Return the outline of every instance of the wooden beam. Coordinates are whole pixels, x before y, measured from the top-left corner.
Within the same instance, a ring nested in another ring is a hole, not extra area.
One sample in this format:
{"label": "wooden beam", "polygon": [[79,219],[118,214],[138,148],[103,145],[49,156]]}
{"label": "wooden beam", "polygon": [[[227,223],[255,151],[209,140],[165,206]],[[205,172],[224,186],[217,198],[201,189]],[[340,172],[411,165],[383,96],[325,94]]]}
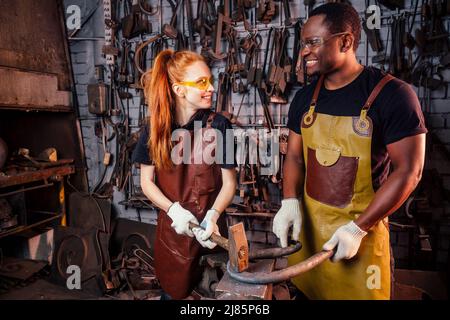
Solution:
{"label": "wooden beam", "polygon": [[0,67],[0,106],[7,108],[36,109],[50,109],[54,108],[60,110],[68,109],[66,111],[71,111],[71,91],[58,91],[58,79],[56,74],[45,73],[30,71],[24,71],[19,69],[4,67]]}

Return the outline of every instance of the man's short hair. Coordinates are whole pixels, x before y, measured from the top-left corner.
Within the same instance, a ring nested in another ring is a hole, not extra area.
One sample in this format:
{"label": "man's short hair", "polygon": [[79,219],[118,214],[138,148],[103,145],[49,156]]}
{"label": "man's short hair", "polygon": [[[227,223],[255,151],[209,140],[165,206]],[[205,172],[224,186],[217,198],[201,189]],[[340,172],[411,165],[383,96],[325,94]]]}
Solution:
{"label": "man's short hair", "polygon": [[331,34],[343,32],[351,32],[355,39],[353,45],[355,53],[359,44],[361,33],[361,21],[359,15],[353,6],[349,4],[345,3],[327,3],[320,6],[311,11],[310,16],[325,15],[325,22],[329,31]]}

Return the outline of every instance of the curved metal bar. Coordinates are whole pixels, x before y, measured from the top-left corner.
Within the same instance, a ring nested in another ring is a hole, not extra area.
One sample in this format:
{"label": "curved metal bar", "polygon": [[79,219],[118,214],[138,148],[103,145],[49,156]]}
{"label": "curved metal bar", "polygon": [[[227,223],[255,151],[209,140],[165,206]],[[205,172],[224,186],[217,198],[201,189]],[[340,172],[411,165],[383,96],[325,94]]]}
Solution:
{"label": "curved metal bar", "polygon": [[284,269],[266,273],[267,272],[258,272],[254,273],[248,272],[242,272],[240,273],[233,271],[228,261],[227,270],[232,278],[238,281],[251,284],[265,284],[276,283],[281,282],[287,280],[312,269],[318,265],[331,257],[334,253],[334,251],[322,251],[299,263]]}
{"label": "curved metal bar", "polygon": [[162,38],[162,35],[160,34],[157,35],[151,38],[137,46],[136,51],[135,49],[134,62],[136,67],[141,74],[143,74],[146,72],[140,66],[140,53],[144,47]]}
{"label": "curved metal bar", "polygon": [[[156,6],[156,10],[148,11],[144,8],[144,6],[142,2],[143,2],[143,0],[139,0],[138,2],[140,10],[145,14],[149,16],[152,16],[158,13],[159,11],[159,6]],[[153,7],[150,8],[153,9]]]}
{"label": "curved metal bar", "polygon": [[263,249],[252,252],[249,253],[249,258],[250,260],[255,259],[260,259],[275,258],[284,256],[289,255],[298,251],[302,248],[302,244],[300,242],[296,242],[294,246],[290,246],[285,248],[279,248],[281,247]]}

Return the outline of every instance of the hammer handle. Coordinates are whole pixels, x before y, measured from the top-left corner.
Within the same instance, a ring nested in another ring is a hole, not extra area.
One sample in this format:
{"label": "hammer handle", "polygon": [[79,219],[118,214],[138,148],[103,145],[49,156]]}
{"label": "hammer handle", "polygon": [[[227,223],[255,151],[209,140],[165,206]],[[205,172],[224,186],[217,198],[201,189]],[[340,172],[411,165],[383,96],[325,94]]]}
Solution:
{"label": "hammer handle", "polygon": [[[217,244],[221,247],[228,251],[229,249],[228,239],[214,233],[212,233],[209,239],[208,239]],[[203,230],[205,230],[205,229],[198,225],[191,222],[189,222],[189,226],[191,229],[195,228],[199,228]]]}

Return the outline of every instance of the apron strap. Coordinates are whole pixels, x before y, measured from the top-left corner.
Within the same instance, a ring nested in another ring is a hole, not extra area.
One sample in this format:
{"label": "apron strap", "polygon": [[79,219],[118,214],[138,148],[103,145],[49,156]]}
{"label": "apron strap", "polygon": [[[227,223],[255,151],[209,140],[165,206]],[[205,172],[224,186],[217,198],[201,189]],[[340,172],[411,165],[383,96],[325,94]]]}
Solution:
{"label": "apron strap", "polygon": [[307,113],[307,115],[305,119],[305,123],[308,125],[310,125],[311,124],[313,120],[313,116],[319,93],[323,83],[324,79],[324,75],[321,75],[317,83],[313,93],[313,96],[311,100],[310,107]]}
{"label": "apron strap", "polygon": [[385,85],[390,81],[394,79],[393,75],[387,74],[379,81],[379,82],[375,87],[371,93],[364,106],[362,110],[366,112],[364,113],[367,114],[372,104]]}
{"label": "apron strap", "polygon": [[370,108],[372,104],[385,85],[394,78],[391,74],[386,74],[378,83],[372,91],[362,109],[359,118],[356,122],[354,127],[358,133],[366,136],[371,134],[372,127],[369,120],[367,119],[367,115]]}
{"label": "apron strap", "polygon": [[310,106],[312,106],[311,107],[316,105],[319,93],[323,83],[324,79],[324,75],[321,75],[318,81],[314,90],[314,91]]}

